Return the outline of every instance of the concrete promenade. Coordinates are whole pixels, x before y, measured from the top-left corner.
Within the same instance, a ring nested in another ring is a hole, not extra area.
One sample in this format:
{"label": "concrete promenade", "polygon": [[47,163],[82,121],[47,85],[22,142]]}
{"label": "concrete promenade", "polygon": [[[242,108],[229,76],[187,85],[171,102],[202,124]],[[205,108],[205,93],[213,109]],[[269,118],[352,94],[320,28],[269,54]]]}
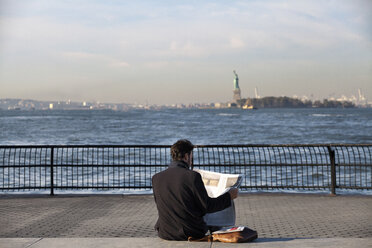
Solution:
{"label": "concrete promenade", "polygon": [[310,194],[281,194],[275,193],[253,194],[243,193],[235,200],[237,219],[237,225],[244,225],[258,231],[259,238],[252,243],[237,244],[177,242],[165,241],[158,238],[153,228],[157,218],[157,211],[152,195],[76,195],[72,196],[58,195],[53,197],[47,196],[28,195],[20,196],[0,195],[0,247],[22,248],[57,247],[207,247],[372,247],[372,197],[359,195],[340,195],[333,197],[328,195]]}

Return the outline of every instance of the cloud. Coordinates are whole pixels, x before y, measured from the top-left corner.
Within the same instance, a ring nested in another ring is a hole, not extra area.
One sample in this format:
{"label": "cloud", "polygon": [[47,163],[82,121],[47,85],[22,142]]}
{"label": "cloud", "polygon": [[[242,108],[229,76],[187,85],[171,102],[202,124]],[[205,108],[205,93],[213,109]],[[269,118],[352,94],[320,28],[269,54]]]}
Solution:
{"label": "cloud", "polygon": [[126,61],[113,60],[113,62],[109,64],[111,67],[116,67],[123,68],[131,66],[128,64],[130,63],[124,62]]}
{"label": "cloud", "polygon": [[[26,5],[19,0],[9,1],[0,14],[0,75],[2,80],[11,82],[16,77],[14,71],[24,72],[16,74],[19,82],[32,80],[22,75],[29,75],[29,71],[33,72],[35,83],[46,75],[34,73],[39,68],[55,65],[50,72],[50,78],[65,77],[76,83],[98,81],[110,78],[121,82],[137,80],[143,82],[166,82],[170,77],[156,79],[154,75],[159,76],[173,74],[173,81],[182,84],[189,82],[202,83],[212,88],[225,84],[226,79],[221,79],[226,72],[231,74],[232,66],[241,73],[243,79],[245,65],[262,63],[265,70],[282,70],[284,74],[289,74],[301,67],[301,61],[310,65],[324,64],[320,71],[329,69],[329,62],[339,63],[341,68],[347,68],[349,64],[355,64],[355,67],[364,68],[362,62],[371,61],[372,56],[371,27],[369,8],[371,4],[365,1],[364,8],[357,6],[363,1],[296,1],[289,3],[283,0],[218,2],[209,0],[196,2],[182,1],[161,1],[154,3],[150,1],[76,1],[29,0]],[[353,81],[370,81],[371,73],[364,69],[360,69],[359,77]],[[285,65],[272,63],[274,61],[283,61]],[[82,80],[72,75],[88,77]],[[164,88],[159,87],[159,93],[165,92]],[[303,74],[298,74],[297,83]],[[340,76],[347,71],[341,70]],[[196,77],[187,79],[191,74]]]}
{"label": "cloud", "polygon": [[64,57],[66,57],[80,60],[81,59],[99,59],[103,57],[102,55],[98,55],[93,53],[81,52],[63,52],[62,55]]}
{"label": "cloud", "polygon": [[180,41],[172,41],[170,44],[169,48],[168,52],[169,51],[168,55],[171,56],[193,57],[200,57],[204,55],[207,50],[207,49],[200,44],[196,45],[194,42],[188,41],[184,42]]}
{"label": "cloud", "polygon": [[[146,63],[151,61],[198,58],[206,58],[212,55],[221,55],[235,53],[234,49],[243,52],[258,48],[269,52],[273,50],[285,52],[290,52],[294,45],[302,49],[322,50],[348,42],[349,44],[362,42],[365,38],[358,33],[345,27],[339,22],[334,21],[334,17],[329,15],[330,11],[316,4],[301,1],[295,4],[288,4],[282,1],[254,2],[232,2],[230,6],[214,3],[198,4],[194,6],[179,4],[168,5],[162,4],[154,6],[150,4],[105,4],[94,2],[76,10],[70,21],[62,19],[62,12],[58,12],[55,16],[47,13],[49,9],[57,11],[57,7],[44,7],[44,16],[31,16],[16,18],[18,38],[20,45],[26,39],[36,47],[38,43],[56,50],[64,50],[68,47],[80,50],[85,47],[89,50],[103,54],[108,57],[125,56],[127,65],[133,59]],[[67,3],[57,5],[65,11],[73,6]],[[104,13],[91,15],[90,11],[93,11],[102,8]],[[92,56],[87,54],[74,54],[75,58],[87,56]],[[79,17],[79,13],[89,18],[88,22]],[[119,63],[111,62],[112,66]]]}
{"label": "cloud", "polygon": [[148,68],[155,69],[159,69],[164,68],[170,65],[171,64],[167,61],[152,61],[144,63],[144,66]]}
{"label": "cloud", "polygon": [[97,63],[102,63],[107,66],[115,68],[119,68],[128,67],[131,65],[128,62],[111,57],[104,54],[91,53],[85,52],[62,52],[61,55],[63,57],[72,59],[78,62],[84,61],[88,61],[92,62],[93,61]]}
{"label": "cloud", "polygon": [[246,46],[244,42],[239,38],[235,37],[231,37],[230,40],[230,44],[232,48],[244,48]]}

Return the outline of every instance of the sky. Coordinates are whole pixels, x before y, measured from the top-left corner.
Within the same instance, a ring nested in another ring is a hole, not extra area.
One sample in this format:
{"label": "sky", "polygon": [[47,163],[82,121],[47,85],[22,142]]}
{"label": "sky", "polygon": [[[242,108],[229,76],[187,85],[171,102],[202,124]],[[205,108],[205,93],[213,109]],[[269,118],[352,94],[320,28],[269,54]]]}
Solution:
{"label": "sky", "polygon": [[227,102],[233,99],[233,69],[238,73],[242,97],[254,97],[256,87],[260,96],[311,96],[316,99],[356,95],[359,87],[368,100],[372,102],[372,0],[341,0],[287,1],[279,0],[257,1],[252,0],[240,1],[182,1],[149,1],[48,0],[0,0],[0,98],[17,98],[43,100],[95,101],[117,103],[159,104]]}

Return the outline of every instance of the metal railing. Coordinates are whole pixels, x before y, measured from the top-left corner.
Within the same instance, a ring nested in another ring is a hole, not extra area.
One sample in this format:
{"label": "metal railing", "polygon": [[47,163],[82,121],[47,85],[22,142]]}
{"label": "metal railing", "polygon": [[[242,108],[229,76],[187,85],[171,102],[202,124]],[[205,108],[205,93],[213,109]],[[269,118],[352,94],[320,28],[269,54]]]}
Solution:
{"label": "metal railing", "polygon": [[[124,145],[102,146],[89,145],[59,146],[0,146],[0,192],[28,191],[49,190],[52,196],[56,190],[62,191],[67,190],[92,189],[100,191],[122,189],[128,190],[141,189],[152,189],[151,179],[154,174],[167,168],[170,161],[170,146],[156,145]],[[194,150],[194,164],[196,168],[226,173],[237,173],[243,175],[241,190],[271,190],[282,189],[305,190],[330,190],[332,194],[336,194],[336,189],[372,190],[372,144],[320,144],[318,145],[209,145],[197,146]]]}

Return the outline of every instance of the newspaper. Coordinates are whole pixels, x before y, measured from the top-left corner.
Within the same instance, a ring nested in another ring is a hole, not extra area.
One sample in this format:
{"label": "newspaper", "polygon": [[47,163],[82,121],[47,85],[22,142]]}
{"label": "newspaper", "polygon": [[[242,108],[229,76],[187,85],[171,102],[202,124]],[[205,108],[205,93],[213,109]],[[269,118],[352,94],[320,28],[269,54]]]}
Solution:
{"label": "newspaper", "polygon": [[239,232],[244,230],[245,228],[245,226],[240,226],[236,227],[229,227],[223,228],[217,231],[212,232],[212,234],[222,234],[226,233]]}
{"label": "newspaper", "polygon": [[[232,188],[236,188],[240,186],[243,177],[239,174],[226,174],[208,171],[195,169],[199,173],[200,173],[207,192],[210,197],[215,198],[227,192]],[[232,199],[231,206],[221,211],[216,212],[207,214],[204,216],[204,220],[208,226],[223,227],[234,226],[236,217],[235,212],[235,205]]]}

